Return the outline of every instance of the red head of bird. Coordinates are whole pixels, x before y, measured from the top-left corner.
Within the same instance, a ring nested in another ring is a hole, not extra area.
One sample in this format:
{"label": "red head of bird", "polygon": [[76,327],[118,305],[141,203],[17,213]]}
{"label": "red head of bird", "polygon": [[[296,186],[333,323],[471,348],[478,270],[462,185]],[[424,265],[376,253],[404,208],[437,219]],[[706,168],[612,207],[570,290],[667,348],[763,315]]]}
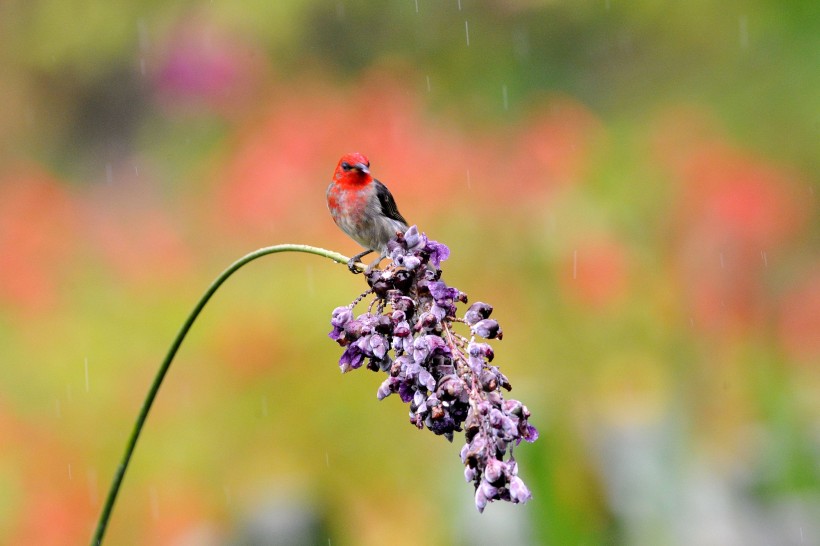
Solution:
{"label": "red head of bird", "polygon": [[372,181],[372,177],[369,169],[370,163],[366,156],[357,152],[352,152],[342,156],[337,165],[334,175],[334,182],[341,185],[353,187],[366,185]]}

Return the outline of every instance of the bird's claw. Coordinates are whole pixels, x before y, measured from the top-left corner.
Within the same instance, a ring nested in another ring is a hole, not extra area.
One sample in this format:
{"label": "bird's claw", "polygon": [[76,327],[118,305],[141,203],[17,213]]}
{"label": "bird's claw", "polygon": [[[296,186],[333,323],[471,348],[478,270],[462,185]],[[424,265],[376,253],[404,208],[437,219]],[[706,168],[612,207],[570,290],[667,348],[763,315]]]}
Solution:
{"label": "bird's claw", "polygon": [[357,263],[358,259],[355,257],[352,258],[347,261],[347,266],[351,273],[356,274],[361,273],[361,270],[358,268]]}

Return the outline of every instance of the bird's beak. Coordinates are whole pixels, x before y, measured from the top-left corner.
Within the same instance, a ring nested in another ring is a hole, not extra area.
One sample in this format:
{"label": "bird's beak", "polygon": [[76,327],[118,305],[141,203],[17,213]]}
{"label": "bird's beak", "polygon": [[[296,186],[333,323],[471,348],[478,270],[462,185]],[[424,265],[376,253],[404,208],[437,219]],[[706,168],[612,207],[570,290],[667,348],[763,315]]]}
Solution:
{"label": "bird's beak", "polygon": [[353,168],[365,174],[369,174],[369,169],[367,165],[363,163],[360,162],[353,165]]}

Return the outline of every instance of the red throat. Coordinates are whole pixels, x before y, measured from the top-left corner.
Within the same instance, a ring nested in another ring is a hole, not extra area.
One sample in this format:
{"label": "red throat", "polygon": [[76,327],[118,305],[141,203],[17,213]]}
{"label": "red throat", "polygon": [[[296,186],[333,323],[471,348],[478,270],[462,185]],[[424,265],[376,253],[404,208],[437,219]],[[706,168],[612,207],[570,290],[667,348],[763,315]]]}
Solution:
{"label": "red throat", "polygon": [[345,172],[340,168],[338,168],[334,176],[334,181],[338,184],[345,187],[362,187],[368,185],[372,180],[372,175],[356,171],[351,171]]}

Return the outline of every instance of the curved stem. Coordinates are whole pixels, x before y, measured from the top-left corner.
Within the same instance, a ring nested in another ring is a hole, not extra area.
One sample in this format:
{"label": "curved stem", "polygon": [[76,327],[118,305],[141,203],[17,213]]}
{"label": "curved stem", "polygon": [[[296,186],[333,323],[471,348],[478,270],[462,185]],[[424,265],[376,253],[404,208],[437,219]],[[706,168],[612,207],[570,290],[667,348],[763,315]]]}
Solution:
{"label": "curved stem", "polygon": [[[91,542],[91,546],[100,546],[119,490],[134,449],[151,407],[166,374],[181,344],[198,316],[211,297],[224,282],[236,271],[248,263],[262,256],[282,252],[300,252],[313,254],[327,258],[339,263],[347,264],[348,258],[341,254],[331,251],[306,245],[284,244],[259,249],[244,256],[233,263],[214,280],[197,303],[177,334],[166,355],[155,377],[142,406],[126,446],[125,451],[113,479],[94,534]],[[356,264],[361,271],[365,268],[362,264]]]}

